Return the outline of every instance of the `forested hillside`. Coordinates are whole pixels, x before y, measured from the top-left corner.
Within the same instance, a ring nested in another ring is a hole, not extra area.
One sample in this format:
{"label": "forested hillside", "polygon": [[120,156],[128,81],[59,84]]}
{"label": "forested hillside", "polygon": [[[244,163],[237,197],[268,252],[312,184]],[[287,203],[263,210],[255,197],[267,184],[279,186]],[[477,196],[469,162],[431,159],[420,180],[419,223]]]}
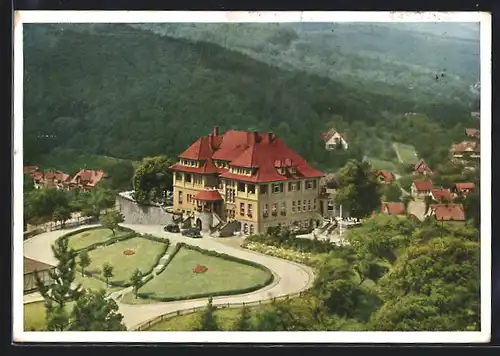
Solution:
{"label": "forested hillside", "polygon": [[[425,156],[446,148],[454,139],[462,134],[464,125],[469,125],[468,113],[471,109],[469,101],[441,97],[425,91],[409,90],[402,86],[367,80],[345,82],[294,69],[286,70],[214,44],[162,36],[125,25],[62,25],[30,24],[25,26],[25,93],[24,102],[25,158],[30,160],[55,148],[79,150],[87,154],[96,154],[137,160],[144,156],[161,154],[176,155],[197,137],[208,133],[214,124],[226,129],[272,130],[319,168],[330,169],[336,167],[349,156],[360,157],[367,153],[384,158],[394,154],[391,148],[393,139],[412,144]],[[347,133],[352,147],[347,154],[325,153],[319,134],[333,124]],[[402,121],[398,114],[412,111],[427,114],[416,122]]]}

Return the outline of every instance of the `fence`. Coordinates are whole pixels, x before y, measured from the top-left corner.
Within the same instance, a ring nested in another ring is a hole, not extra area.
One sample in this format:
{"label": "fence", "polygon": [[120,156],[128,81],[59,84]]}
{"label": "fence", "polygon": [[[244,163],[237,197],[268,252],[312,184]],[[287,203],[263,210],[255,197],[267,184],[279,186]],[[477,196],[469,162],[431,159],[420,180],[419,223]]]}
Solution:
{"label": "fence", "polygon": [[52,222],[41,226],[37,226],[32,230],[24,232],[23,240],[27,240],[37,235],[42,233],[56,230],[73,228],[84,225],[92,224],[93,220],[90,216],[85,218],[79,218],[75,221],[70,221],[65,223],[64,225],[59,222],[57,223]]}
{"label": "fence", "polygon": [[[206,305],[202,305],[204,306],[195,307],[168,313],[161,315],[141,323],[135,326],[130,329],[132,331],[146,331],[156,324],[174,317],[184,315],[195,313],[206,309]],[[213,305],[219,309],[232,308],[238,308],[246,306],[249,307],[254,307],[280,300],[286,300],[304,295],[305,291],[302,291],[297,293],[291,294],[284,296],[271,298],[247,303],[243,302],[237,303],[221,303],[213,302]]]}

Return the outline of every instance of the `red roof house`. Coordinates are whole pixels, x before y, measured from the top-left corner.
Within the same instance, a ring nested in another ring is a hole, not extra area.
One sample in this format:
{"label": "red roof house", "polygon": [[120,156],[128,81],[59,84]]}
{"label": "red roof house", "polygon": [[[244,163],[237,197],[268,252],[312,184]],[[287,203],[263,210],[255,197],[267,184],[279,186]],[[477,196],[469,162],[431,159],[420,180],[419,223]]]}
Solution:
{"label": "red roof house", "polygon": [[423,199],[426,196],[430,196],[432,191],[434,188],[432,181],[428,180],[424,180],[419,179],[415,180],[414,180],[411,186],[410,191],[411,189],[411,195],[415,198]]}
{"label": "red roof house", "polygon": [[70,180],[70,175],[60,171],[56,170],[48,170],[43,172],[37,171],[31,175],[34,181],[36,187],[38,188],[42,186],[49,187],[58,187],[63,188]]}
{"label": "red roof house", "polygon": [[438,202],[443,201],[447,201],[451,202],[453,199],[453,197],[450,191],[446,189],[433,189],[431,193],[431,196],[433,200]]}
{"label": "red roof house", "polygon": [[465,131],[467,137],[475,138],[480,136],[480,131],[479,129],[471,128],[466,128]]}
{"label": "red roof house", "polygon": [[453,188],[453,192],[458,195],[465,195],[469,193],[470,192],[475,190],[475,184],[471,182],[468,182],[464,183],[456,183],[454,187]]}
{"label": "red roof house", "polygon": [[38,172],[40,167],[36,165],[34,166],[24,166],[23,169],[23,173],[26,174],[31,175],[36,172]]}
{"label": "red roof house", "polygon": [[377,172],[377,176],[381,182],[388,183],[392,182],[393,181],[393,177],[392,173],[386,170],[380,170]]}
{"label": "red roof house", "polygon": [[[310,166],[302,157],[289,147],[273,133],[262,133],[230,130],[220,135],[217,126],[210,135],[198,138],[191,146],[178,156],[180,161],[170,167],[172,170],[190,173],[218,175],[222,178],[233,179],[250,183],[273,182],[311,178],[322,178],[324,174]],[[239,174],[243,171],[249,173],[245,175]]]}
{"label": "red roof house", "polygon": [[464,209],[462,204],[431,204],[428,211],[426,215],[434,218],[439,221],[465,221],[465,214]]}
{"label": "red roof house", "polygon": [[69,183],[71,187],[77,187],[85,190],[89,190],[93,188],[105,177],[105,173],[101,170],[93,170],[81,169],[71,180]]}
{"label": "red roof house", "polygon": [[413,175],[430,175],[433,173],[429,166],[427,164],[422,158],[414,167],[412,171]]}
{"label": "red roof house", "polygon": [[381,208],[381,213],[392,215],[404,215],[405,213],[405,207],[403,203],[397,202],[383,202]]}
{"label": "red roof house", "polygon": [[331,150],[336,148],[337,144],[341,144],[344,149],[348,149],[348,141],[345,133],[338,132],[336,129],[333,128],[328,131],[320,135],[322,139],[325,143],[325,147],[327,150]]}

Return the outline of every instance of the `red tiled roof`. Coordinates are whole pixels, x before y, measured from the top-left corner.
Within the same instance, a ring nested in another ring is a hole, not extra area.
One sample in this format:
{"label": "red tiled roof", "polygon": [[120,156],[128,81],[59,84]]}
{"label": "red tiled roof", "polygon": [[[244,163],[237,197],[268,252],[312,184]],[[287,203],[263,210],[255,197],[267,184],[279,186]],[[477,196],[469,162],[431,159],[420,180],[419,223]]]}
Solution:
{"label": "red tiled roof", "polygon": [[480,129],[470,128],[466,128],[465,131],[467,136],[470,137],[474,137],[478,136],[480,131],[478,130]]}
{"label": "red tiled roof", "polygon": [[428,180],[414,180],[415,188],[416,186],[417,191],[430,191],[434,189],[432,181]]}
{"label": "red tiled roof", "polygon": [[413,171],[414,172],[422,173],[424,172],[431,173],[432,171],[425,161],[422,159],[414,166]]}
{"label": "red tiled roof", "polygon": [[457,183],[455,184],[455,188],[457,191],[470,190],[476,189],[475,188],[475,184],[471,182],[468,182],[464,183]]}
{"label": "red tiled roof", "polygon": [[[169,168],[176,170],[203,174],[210,173],[219,173],[221,177],[251,182],[266,182],[305,178],[322,178],[323,173],[310,167],[305,160],[293,150],[286,146],[284,142],[272,133],[260,133],[231,130],[220,136],[214,128],[214,132],[207,137],[201,137],[179,156],[179,158],[203,161],[203,165],[198,168],[175,164]],[[233,167],[248,168],[253,168],[255,173],[251,176],[244,176],[232,173],[228,170],[223,168],[217,168],[212,160],[226,161]],[[287,169],[285,175],[278,174],[278,167],[292,166],[296,169],[293,174]]]}
{"label": "red tiled roof", "polygon": [[332,138],[337,132],[341,138],[346,142],[347,142],[347,138],[345,134],[346,133],[341,133],[332,128],[333,129],[331,129],[325,133],[324,133],[321,135],[322,139],[326,142]]}
{"label": "red tiled roof", "polygon": [[39,166],[27,166],[23,167],[23,173],[26,174],[32,174],[38,171],[39,170]]}
{"label": "red tiled roof", "polygon": [[377,173],[378,176],[383,176],[384,181],[388,183],[392,182],[393,181],[393,177],[392,173],[386,170],[379,170]]}
{"label": "red tiled roof", "polygon": [[432,192],[432,194],[435,200],[444,199],[451,201],[453,198],[450,191],[446,189],[434,189]]}
{"label": "red tiled roof", "polygon": [[207,201],[216,201],[223,200],[219,192],[215,190],[203,190],[196,194],[197,195],[193,198],[196,200]]}
{"label": "red tiled roof", "polygon": [[464,209],[462,204],[430,204],[429,208],[437,220],[442,221],[440,220],[447,221],[465,221],[465,216]]}
{"label": "red tiled roof", "polygon": [[104,176],[104,172],[101,170],[92,170],[82,169],[73,177],[70,183],[73,184],[83,184],[81,185],[92,187],[96,185]]}
{"label": "red tiled roof", "polygon": [[387,209],[387,212],[391,215],[404,215],[405,213],[405,207],[403,203],[397,202],[383,202],[381,208],[381,212],[385,212]]}

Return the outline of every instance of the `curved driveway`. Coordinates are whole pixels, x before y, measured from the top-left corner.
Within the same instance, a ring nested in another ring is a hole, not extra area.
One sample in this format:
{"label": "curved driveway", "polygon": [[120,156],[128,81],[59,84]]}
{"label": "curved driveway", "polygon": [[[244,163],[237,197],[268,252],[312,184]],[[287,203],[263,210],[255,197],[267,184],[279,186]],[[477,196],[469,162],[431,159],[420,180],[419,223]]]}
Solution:
{"label": "curved driveway", "polygon": [[[240,248],[226,245],[209,236],[201,239],[193,239],[185,237],[179,234],[165,233],[162,225],[139,225],[123,224],[124,227],[130,228],[140,233],[146,233],[167,238],[173,243],[182,242],[208,250],[216,251],[261,264],[271,270],[275,276],[275,280],[272,284],[254,292],[232,296],[214,297],[213,305],[254,302],[297,293],[307,289],[311,286],[314,278],[313,270],[307,266]],[[129,330],[140,324],[163,314],[202,306],[207,303],[207,298],[201,299],[160,303],[136,305],[125,304],[118,301],[119,311],[124,317],[124,322]],[[24,256],[50,264],[55,265],[58,261],[52,256],[51,246],[58,237],[81,228],[76,229],[48,232],[33,237],[24,243]]]}

